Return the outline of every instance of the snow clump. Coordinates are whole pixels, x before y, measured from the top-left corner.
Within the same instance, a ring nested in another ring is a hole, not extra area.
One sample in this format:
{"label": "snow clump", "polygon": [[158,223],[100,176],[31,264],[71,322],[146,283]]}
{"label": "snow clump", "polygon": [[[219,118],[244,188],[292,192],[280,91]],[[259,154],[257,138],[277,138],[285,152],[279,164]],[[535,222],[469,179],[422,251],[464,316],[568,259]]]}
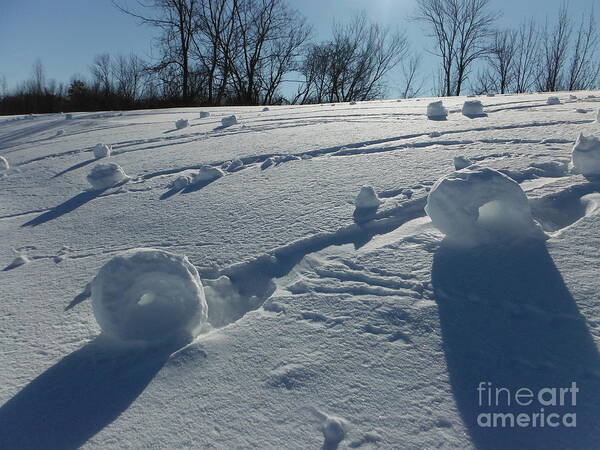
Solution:
{"label": "snow clump", "polygon": [[185,128],[189,126],[189,121],[186,119],[180,119],[175,122],[176,129],[181,129]]}
{"label": "snow clump", "polygon": [[462,114],[466,116],[483,116],[484,112],[482,103],[478,100],[469,100],[464,102],[462,109]]}
{"label": "snow clump", "polygon": [[199,111],[199,118],[205,118],[210,116],[210,113],[205,111],[201,111],[200,113]]}
{"label": "snow clump", "polygon": [[378,208],[381,202],[372,186],[363,186],[360,191],[356,198],[354,203],[357,210]]}
{"label": "snow clump", "polygon": [[446,118],[448,114],[448,110],[443,106],[443,101],[435,101],[437,102],[432,102],[428,104],[427,109],[427,117],[430,119],[441,119]]}
{"label": "snow clump", "polygon": [[575,171],[586,176],[600,177],[600,138],[593,136],[586,137],[581,132],[573,148],[571,158],[571,165]]}
{"label": "snow clump", "polygon": [[10,167],[8,160],[4,157],[0,156],[0,170],[8,170]]}
{"label": "snow clump", "polygon": [[596,123],[600,123],[600,109],[598,109],[596,121]]}
{"label": "snow clump", "polygon": [[465,168],[473,164],[473,161],[468,158],[464,156],[458,156],[453,158],[453,160],[454,166],[456,170],[460,170]]}
{"label": "snow clump", "polygon": [[265,107],[261,110],[264,112],[266,112],[270,110],[269,107]]}
{"label": "snow clump", "polygon": [[244,164],[242,160],[238,158],[236,158],[231,161],[227,167],[227,171],[232,172],[238,171],[242,169],[244,166]]}
{"label": "snow clump", "polygon": [[575,95],[571,95],[573,94],[569,95],[569,99],[572,100],[577,100],[578,97]]}
{"label": "snow clump", "polygon": [[176,178],[169,184],[169,188],[175,190],[181,190],[190,185],[192,181],[192,177],[189,175],[181,175]]}
{"label": "snow clump", "polygon": [[109,337],[121,341],[156,342],[178,337],[190,340],[207,320],[207,305],[201,280],[196,269],[186,257],[160,250],[148,248],[136,248],[124,252],[109,260],[99,271],[91,283],[91,296],[94,315],[104,334]]}
{"label": "snow clump", "polygon": [[555,96],[550,96],[549,98],[548,96],[547,103],[549,105],[554,105],[559,104],[561,103],[559,98]]}
{"label": "snow clump", "polygon": [[221,119],[222,126],[224,127],[228,127],[234,125],[238,123],[237,117],[234,115],[229,115],[231,116],[226,116]]}
{"label": "snow clump", "polygon": [[115,163],[102,163],[93,167],[87,177],[88,182],[92,185],[93,189],[102,190],[118,184],[129,179],[129,178],[121,167]]}
{"label": "snow clump", "polygon": [[94,158],[99,159],[107,157],[110,157],[112,149],[112,146],[110,145],[99,143],[93,149]]}
{"label": "snow clump", "polygon": [[216,167],[208,165],[203,165],[205,166],[200,167],[199,171],[194,173],[192,176],[192,184],[196,184],[200,183],[209,182],[221,177],[226,174],[220,169]]}
{"label": "snow clump", "polygon": [[469,245],[492,241],[502,238],[532,237],[541,238],[545,237],[539,226],[533,219],[527,197],[517,182],[505,175],[493,169],[477,166],[471,166],[441,178],[434,185],[429,194],[425,210],[434,225],[451,240]]}
{"label": "snow clump", "polygon": [[74,114],[68,113],[66,114],[65,115],[65,120],[71,120],[73,119],[73,115]]}

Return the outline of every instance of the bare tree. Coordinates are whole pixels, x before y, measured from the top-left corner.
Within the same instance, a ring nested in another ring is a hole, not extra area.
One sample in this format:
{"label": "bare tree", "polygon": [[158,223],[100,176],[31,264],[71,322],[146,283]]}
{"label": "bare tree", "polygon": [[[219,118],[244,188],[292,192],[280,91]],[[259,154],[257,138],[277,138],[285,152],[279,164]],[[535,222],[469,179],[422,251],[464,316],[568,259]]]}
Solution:
{"label": "bare tree", "polygon": [[433,52],[442,59],[443,86],[446,96],[455,95],[460,95],[461,89],[468,76],[472,64],[487,53],[486,41],[491,32],[491,27],[498,15],[488,12],[489,0],[417,0],[418,10],[417,20],[424,22],[431,27],[431,35],[435,40],[437,49]]}
{"label": "bare tree", "polygon": [[421,56],[415,53],[411,55],[406,64],[402,65],[401,71],[402,73],[402,79],[400,97],[403,98],[414,98],[420,93],[423,88],[425,80],[416,78],[421,61]]}
{"label": "bare tree", "polygon": [[46,81],[45,71],[42,62],[38,57],[34,63],[32,71],[31,88],[30,87],[31,93],[39,95],[43,95]]}
{"label": "bare tree", "polygon": [[517,93],[524,93],[531,89],[534,83],[534,79],[537,70],[538,50],[538,36],[537,27],[533,19],[529,21],[521,24],[516,33],[515,37],[514,76],[513,74],[514,91]]}
{"label": "bare tree", "polygon": [[600,64],[598,64],[598,33],[594,16],[593,8],[588,14],[587,22],[584,14],[582,16],[580,25],[574,39],[574,46],[571,52],[571,57],[567,69],[566,77],[568,90],[589,89],[593,87],[598,76],[600,68]]}
{"label": "bare tree", "polygon": [[130,54],[129,56],[119,55],[113,63],[112,71],[116,82],[116,92],[127,101],[132,104],[139,98],[147,72],[144,62],[140,58],[134,54]]}
{"label": "bare tree", "polygon": [[333,40],[308,48],[301,70],[305,78],[303,98],[305,102],[369,100],[380,97],[385,90],[384,77],[406,56],[408,44],[404,35],[368,21],[364,14],[359,14],[350,23],[334,26]]}
{"label": "bare tree", "polygon": [[543,91],[552,92],[560,89],[563,75],[563,71],[568,59],[568,52],[572,29],[572,25],[568,13],[566,3],[561,8],[558,15],[556,23],[552,26],[549,25],[547,19],[542,33],[541,46],[541,57],[539,63],[538,88]]}
{"label": "bare tree", "polygon": [[90,71],[93,78],[93,82],[98,88],[102,92],[107,96],[111,94],[113,90],[113,68],[111,58],[109,54],[105,53],[95,57],[90,67]]}
{"label": "bare tree", "polygon": [[506,93],[513,80],[517,37],[516,32],[509,30],[497,31],[493,34],[491,46],[488,55],[486,56],[490,69],[491,80],[493,81],[494,91],[502,93]]}

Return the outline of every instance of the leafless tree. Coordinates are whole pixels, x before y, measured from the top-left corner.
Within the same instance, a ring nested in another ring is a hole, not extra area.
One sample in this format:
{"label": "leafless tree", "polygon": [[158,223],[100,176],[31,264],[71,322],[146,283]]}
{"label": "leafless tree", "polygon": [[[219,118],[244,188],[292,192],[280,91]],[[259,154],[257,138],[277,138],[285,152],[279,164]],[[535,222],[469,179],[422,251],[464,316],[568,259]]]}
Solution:
{"label": "leafless tree", "polygon": [[406,64],[403,64],[401,69],[402,75],[402,79],[400,97],[403,98],[413,98],[419,95],[422,90],[425,83],[425,79],[419,79],[417,75],[421,61],[421,57],[415,53],[409,57]]}
{"label": "leafless tree", "polygon": [[443,82],[445,95],[460,95],[462,87],[468,76],[472,64],[487,53],[488,49],[486,43],[497,15],[488,11],[489,0],[417,0],[418,10],[417,19],[431,27],[431,36],[435,39],[436,47],[434,53],[442,59]]}
{"label": "leafless tree", "polygon": [[532,18],[527,22],[522,23],[516,32],[515,39],[514,74],[513,78],[514,92],[519,93],[523,93],[528,91],[532,88],[537,69],[538,51],[538,33],[537,26]]}
{"label": "leafless tree", "polygon": [[504,30],[502,31],[496,31],[493,36],[489,52],[486,57],[490,70],[491,79],[493,82],[494,91],[501,93],[507,93],[510,83],[512,83],[515,71],[514,70],[517,34],[511,30]]}
{"label": "leafless tree", "polygon": [[368,21],[364,14],[360,14],[348,23],[334,26],[332,41],[312,46],[307,51],[301,70],[305,78],[303,89],[304,102],[368,100],[380,97],[385,89],[384,78],[407,54],[408,44],[404,35]]}
{"label": "leafless tree", "polygon": [[112,71],[116,82],[116,92],[129,103],[133,103],[139,98],[147,72],[144,62],[135,54],[130,54],[129,56],[119,55],[113,63]]}
{"label": "leafless tree", "polygon": [[567,68],[567,72],[566,77],[568,90],[589,89],[593,87],[598,75],[600,68],[598,61],[598,32],[592,9],[587,15],[588,17],[586,21],[586,14],[582,15],[581,21],[575,36],[570,58]]}
{"label": "leafless tree", "polygon": [[106,53],[95,56],[92,64],[90,66],[90,71],[92,75],[92,81],[103,94],[107,96],[111,94],[113,90],[113,67],[110,55]]}
{"label": "leafless tree", "polygon": [[568,52],[572,29],[571,20],[568,15],[567,5],[565,3],[560,10],[555,24],[551,26],[547,20],[542,32],[541,47],[541,57],[539,63],[538,88],[543,91],[552,92],[560,89],[563,75],[563,70],[567,63],[568,59]]}

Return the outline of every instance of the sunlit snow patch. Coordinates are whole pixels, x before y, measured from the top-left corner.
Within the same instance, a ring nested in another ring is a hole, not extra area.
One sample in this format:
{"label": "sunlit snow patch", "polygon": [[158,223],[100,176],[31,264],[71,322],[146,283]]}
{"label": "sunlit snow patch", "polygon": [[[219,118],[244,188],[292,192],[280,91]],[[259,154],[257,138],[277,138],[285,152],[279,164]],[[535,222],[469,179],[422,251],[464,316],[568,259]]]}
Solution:
{"label": "sunlit snow patch", "polygon": [[94,189],[99,190],[105,189],[123,182],[129,179],[129,178],[121,167],[115,163],[105,163],[101,164],[98,164],[92,168],[90,172],[87,176],[87,179]]}
{"label": "sunlit snow patch", "polygon": [[435,184],[429,194],[425,210],[435,226],[452,240],[470,244],[494,240],[498,238],[537,237],[541,238],[545,236],[532,217],[527,197],[517,182],[495,170],[477,166],[471,166],[441,178]]}
{"label": "sunlit snow patch", "polygon": [[106,263],[100,270],[91,283],[91,294],[94,315],[104,334],[119,341],[133,341],[150,342],[181,338],[189,341],[206,321],[208,312],[202,284],[196,268],[188,261],[187,257],[155,249],[145,248],[138,248],[121,253]]}

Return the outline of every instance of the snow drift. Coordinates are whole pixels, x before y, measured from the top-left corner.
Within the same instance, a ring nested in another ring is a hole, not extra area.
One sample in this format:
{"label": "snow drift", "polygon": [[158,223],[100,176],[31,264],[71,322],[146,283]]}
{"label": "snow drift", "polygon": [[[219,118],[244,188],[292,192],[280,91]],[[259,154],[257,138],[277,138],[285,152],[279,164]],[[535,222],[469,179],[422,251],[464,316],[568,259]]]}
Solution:
{"label": "snow drift", "polygon": [[448,110],[443,106],[443,101],[435,101],[437,102],[432,102],[428,104],[427,109],[427,117],[430,119],[442,119],[446,118],[448,114]]}
{"label": "snow drift", "polygon": [[121,167],[115,163],[105,163],[101,164],[98,164],[92,168],[90,172],[87,176],[87,179],[94,189],[99,190],[105,189],[118,184],[129,179],[129,178]]}
{"label": "snow drift", "polygon": [[484,115],[484,110],[481,101],[477,100],[469,100],[464,102],[462,109],[462,114],[469,117],[475,117]]}
{"label": "snow drift", "polygon": [[148,342],[165,340],[176,337],[185,337],[189,339],[195,335],[198,329],[207,319],[207,306],[201,281],[196,268],[188,261],[187,257],[151,248],[138,248],[124,252],[110,260],[101,268],[91,284],[91,294],[94,315],[104,334],[119,341],[137,341]]}
{"label": "snow drift", "polygon": [[593,136],[586,137],[581,132],[573,148],[571,158],[571,165],[576,172],[584,175],[585,176],[600,177],[600,138]]}
{"label": "snow drift", "polygon": [[93,149],[94,158],[99,159],[111,156],[110,155],[112,150],[112,146],[110,145],[99,143]]}
{"label": "snow drift", "polygon": [[476,166],[471,166],[441,178],[434,185],[428,197],[425,209],[433,224],[451,240],[474,244],[499,238],[534,237],[544,236],[539,226],[532,217],[527,197],[517,182],[505,175],[493,169]]}

